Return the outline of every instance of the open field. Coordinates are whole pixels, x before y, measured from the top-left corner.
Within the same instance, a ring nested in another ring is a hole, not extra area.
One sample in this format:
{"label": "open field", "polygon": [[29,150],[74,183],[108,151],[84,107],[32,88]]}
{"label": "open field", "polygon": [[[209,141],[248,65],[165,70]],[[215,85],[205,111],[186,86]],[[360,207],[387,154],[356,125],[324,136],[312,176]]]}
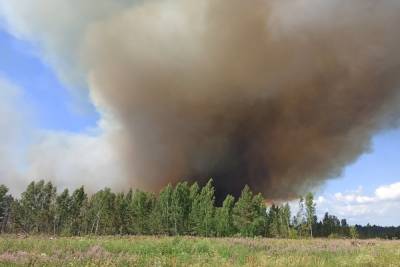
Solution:
{"label": "open field", "polygon": [[39,237],[19,238],[10,235],[0,237],[0,266],[7,266],[217,266],[221,267],[226,266],[386,266],[400,266],[400,241],[366,240],[362,241],[344,240],[325,240],[321,239],[309,240],[259,239],[226,238],[228,239],[178,237],[137,237],[61,238]]}

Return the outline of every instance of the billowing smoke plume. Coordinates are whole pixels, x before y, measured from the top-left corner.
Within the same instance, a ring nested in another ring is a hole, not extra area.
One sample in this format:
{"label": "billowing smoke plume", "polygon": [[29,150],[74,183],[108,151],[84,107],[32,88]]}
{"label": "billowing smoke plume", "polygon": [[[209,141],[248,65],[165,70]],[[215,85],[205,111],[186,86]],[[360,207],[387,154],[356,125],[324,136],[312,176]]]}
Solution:
{"label": "billowing smoke plume", "polygon": [[157,188],[177,179],[206,179],[212,176],[219,188],[227,192],[237,192],[246,184],[273,197],[286,197],[338,174],[342,168],[367,149],[372,132],[386,125],[386,113],[396,108],[400,69],[400,56],[397,52],[400,40],[395,33],[400,21],[400,5],[393,1],[329,1],[264,1],[221,0],[215,1],[182,0],[178,1],[150,1],[94,26],[89,31],[84,56],[88,58],[92,88],[103,104],[111,108],[122,122],[126,135],[117,142],[136,185]]}
{"label": "billowing smoke plume", "polygon": [[[376,131],[395,125],[400,111],[399,101],[400,65],[400,36],[396,33],[400,20],[400,2],[396,0],[254,0],[250,1],[234,0],[147,0],[132,5],[125,3],[110,14],[99,17],[81,27],[74,50],[80,51],[76,56],[87,76],[93,100],[100,109],[113,115],[121,126],[113,135],[112,143],[121,157],[128,183],[132,186],[155,190],[170,182],[182,180],[205,181],[212,176],[220,193],[237,193],[246,184],[272,198],[289,198],[338,175],[343,168],[369,149],[370,139]],[[95,5],[92,12],[103,5]]]}

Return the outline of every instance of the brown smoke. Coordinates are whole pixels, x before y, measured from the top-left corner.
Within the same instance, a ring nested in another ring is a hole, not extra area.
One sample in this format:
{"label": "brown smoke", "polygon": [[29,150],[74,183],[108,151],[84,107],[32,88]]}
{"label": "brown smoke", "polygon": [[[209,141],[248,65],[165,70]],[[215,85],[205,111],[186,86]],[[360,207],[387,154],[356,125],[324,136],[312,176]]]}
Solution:
{"label": "brown smoke", "polygon": [[394,0],[334,0],[330,1],[314,0],[162,0],[156,1],[145,1],[91,27],[86,37],[83,53],[90,75],[92,93],[98,104],[113,113],[123,126],[115,143],[130,175],[132,185],[155,190],[168,183],[183,180],[205,181],[212,176],[220,193],[237,193],[246,184],[272,198],[284,198],[291,197],[340,174],[341,170],[369,148],[371,136],[378,130],[393,126],[399,113],[398,88],[400,81],[400,36],[397,30],[400,23],[400,4]]}

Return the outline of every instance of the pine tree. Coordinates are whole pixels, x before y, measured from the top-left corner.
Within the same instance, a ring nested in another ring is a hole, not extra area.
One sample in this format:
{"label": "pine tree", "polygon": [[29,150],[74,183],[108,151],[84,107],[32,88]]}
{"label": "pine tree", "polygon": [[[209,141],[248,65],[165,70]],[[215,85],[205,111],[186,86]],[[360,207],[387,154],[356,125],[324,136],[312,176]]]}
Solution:
{"label": "pine tree", "polygon": [[233,218],[233,210],[235,202],[235,200],[233,196],[229,195],[227,195],[223,203],[222,207],[216,209],[215,221],[216,235],[220,237],[224,237],[233,235],[235,230],[234,231]]}
{"label": "pine tree", "polygon": [[252,194],[249,187],[246,185],[242,191],[240,197],[236,203],[233,212],[234,224],[242,236],[250,236],[251,234],[251,224],[253,215],[252,212]]}
{"label": "pine tree", "polygon": [[3,220],[5,208],[5,201],[8,190],[8,188],[6,186],[2,185],[0,185],[0,220]]}
{"label": "pine tree", "polygon": [[339,234],[340,234],[340,223],[339,219],[335,216],[334,215],[330,215],[326,212],[323,219],[322,225],[323,231],[322,229],[324,237],[335,236]]}
{"label": "pine tree", "polygon": [[304,199],[302,196],[299,200],[299,206],[297,214],[295,220],[296,223],[295,226],[297,230],[299,236],[301,237],[305,235],[307,231],[307,224],[306,213],[304,205]]}
{"label": "pine tree", "polygon": [[27,189],[22,193],[20,201],[16,202],[13,207],[13,211],[16,215],[15,217],[15,221],[22,230],[27,233],[36,232],[40,232],[40,223],[41,203],[40,199],[42,194],[42,190],[44,186],[44,181],[39,181],[38,183],[32,182],[28,185]]}
{"label": "pine tree", "polygon": [[259,193],[253,197],[253,208],[255,212],[255,216],[253,220],[253,235],[261,236],[264,235],[266,226],[266,220],[267,218],[265,201],[264,197]]}
{"label": "pine tree", "polygon": [[359,234],[356,227],[355,226],[351,226],[349,229],[349,234],[352,239],[356,239],[359,238]]}
{"label": "pine tree", "polygon": [[189,215],[191,208],[190,193],[190,189],[186,181],[182,183],[178,183],[175,188],[172,195],[171,208],[171,217],[173,225],[174,233],[176,235],[184,234],[187,233],[188,227]]}
{"label": "pine tree", "polygon": [[148,193],[137,190],[133,195],[132,199],[129,205],[129,211],[131,216],[130,219],[130,231],[135,234],[147,234],[151,233],[150,225],[149,220],[150,215],[154,207],[155,202],[155,198],[153,194]]}
{"label": "pine tree", "polygon": [[330,218],[328,217],[330,217],[327,211],[324,215],[322,222],[322,231],[323,237],[328,237],[332,232],[333,231]]}
{"label": "pine tree", "polygon": [[115,202],[115,227],[116,233],[121,234],[119,235],[127,234],[128,232],[128,226],[129,216],[128,211],[129,203],[126,198],[124,193],[120,193],[116,195]]}
{"label": "pine tree", "polygon": [[0,185],[0,233],[4,233],[5,232],[9,222],[11,218],[11,209],[13,201],[13,197],[11,195],[7,195],[8,191],[7,187],[3,185]]}
{"label": "pine tree", "polygon": [[37,196],[36,190],[36,186],[35,182],[31,182],[28,186],[25,192],[22,193],[20,202],[20,210],[19,208],[18,213],[20,216],[18,221],[19,221],[22,228],[26,233],[30,233],[32,229],[34,229],[36,225],[38,211],[37,211],[36,194]]}
{"label": "pine tree", "polygon": [[212,184],[214,180],[210,179],[207,184],[203,187],[198,195],[194,198],[192,207],[190,215],[193,226],[193,232],[197,235],[205,236],[207,237],[212,235],[214,231],[213,219],[215,210],[215,205],[214,207],[215,199],[214,195],[215,191]]}
{"label": "pine tree", "polygon": [[67,189],[57,196],[56,189],[51,182],[47,183],[43,181],[30,183],[19,199],[14,199],[9,193],[6,187],[0,185],[0,232],[22,231],[26,233],[63,234],[73,235],[92,234],[168,234],[172,235],[189,234],[204,236],[231,236],[238,232],[244,236],[253,236],[260,235],[278,237],[295,237],[295,229],[300,236],[331,237],[342,237],[363,238],[400,238],[400,227],[360,226],[348,226],[346,219],[339,220],[336,216],[326,213],[322,221],[317,222],[314,200],[312,194],[308,194],[305,199],[301,198],[299,202],[299,210],[296,216],[290,221],[291,214],[289,205],[277,206],[273,205],[267,212],[262,194],[254,195],[247,185],[242,191],[241,196],[236,203],[234,198],[228,194],[221,207],[215,208],[214,190],[211,179],[202,189],[195,182],[190,188],[186,182],[177,184],[175,188],[169,185],[162,190],[157,198],[154,194],[140,191],[115,194],[109,189],[100,190],[88,199],[83,187],[75,190],[71,196]]}
{"label": "pine tree", "polygon": [[267,229],[267,209],[264,200],[263,196],[261,194],[253,195],[249,187],[246,185],[242,191],[240,197],[236,203],[233,212],[233,218],[234,224],[236,228],[242,236],[247,236],[266,235]]}
{"label": "pine tree", "polygon": [[196,219],[197,214],[194,210],[194,208],[196,208],[194,204],[196,199],[197,199],[200,191],[200,188],[197,182],[196,182],[192,184],[190,188],[190,196],[189,194],[190,202],[190,207],[188,224],[188,233],[192,235],[195,235],[195,231],[194,230],[196,226],[196,222],[197,218]]}
{"label": "pine tree", "polygon": [[40,214],[42,226],[42,232],[48,233],[52,233],[54,230],[55,207],[56,193],[57,189],[51,182],[47,182],[43,188],[43,192],[41,202],[41,212]]}
{"label": "pine tree", "polygon": [[281,236],[281,223],[280,216],[281,210],[278,205],[277,207],[274,203],[270,208],[269,210],[268,217],[269,235],[276,238]]}
{"label": "pine tree", "polygon": [[70,234],[70,230],[69,227],[71,216],[70,218],[71,212],[71,198],[69,194],[69,190],[65,189],[56,199],[55,218],[54,227],[54,231],[53,229],[54,234],[59,234],[61,233]]}
{"label": "pine tree", "polygon": [[347,221],[346,219],[342,219],[341,221],[341,225],[340,229],[341,228],[340,232],[343,237],[350,237],[350,228],[348,224],[347,225]]}
{"label": "pine tree", "polygon": [[111,192],[110,188],[106,188],[101,190],[92,196],[89,203],[89,210],[88,212],[89,220],[91,223],[90,233],[97,235],[98,234],[112,234],[114,229],[114,214],[115,210],[114,206],[115,194]]}
{"label": "pine tree", "polygon": [[314,202],[314,197],[312,193],[310,191],[306,196],[305,200],[306,210],[306,222],[309,233],[311,238],[313,237],[313,227],[315,224],[315,219],[316,205]]}
{"label": "pine tree", "polygon": [[159,231],[160,234],[172,234],[173,232],[172,208],[173,188],[171,184],[169,184],[160,192],[159,197],[156,206],[156,215],[157,213],[156,219],[160,228]]}
{"label": "pine tree", "polygon": [[281,209],[280,217],[282,218],[281,230],[282,236],[287,238],[292,236],[290,225],[290,221],[291,215],[290,207],[288,203],[286,203]]}
{"label": "pine tree", "polygon": [[80,235],[83,233],[88,233],[89,227],[87,223],[88,207],[89,206],[87,194],[85,192],[83,187],[79,187],[81,188],[75,190],[71,196],[70,209],[70,231],[72,235]]}

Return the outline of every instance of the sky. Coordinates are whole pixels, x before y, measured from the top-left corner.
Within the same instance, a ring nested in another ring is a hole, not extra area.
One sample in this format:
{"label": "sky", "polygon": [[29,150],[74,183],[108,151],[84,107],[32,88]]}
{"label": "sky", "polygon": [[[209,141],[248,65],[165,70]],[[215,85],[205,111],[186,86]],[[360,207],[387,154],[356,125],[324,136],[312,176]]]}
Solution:
{"label": "sky", "polygon": [[[48,64],[40,56],[40,51],[34,44],[17,39],[4,30],[0,30],[0,41],[1,45],[0,56],[0,72],[1,76],[24,90],[24,94],[26,99],[35,111],[38,121],[38,126],[44,129],[53,130],[79,131],[91,126],[95,126],[98,119],[98,115],[95,109],[90,103],[89,99],[74,97],[72,93],[73,88],[67,88],[60,80]],[[73,103],[78,101],[84,103],[79,103],[80,109],[76,108]]]}
{"label": "sky", "polygon": [[[26,38],[19,38],[0,22],[0,98],[0,117],[9,118],[0,122],[0,126],[13,128],[13,131],[3,133],[5,142],[0,142],[0,179],[0,183],[5,183],[14,193],[23,190],[21,174],[27,173],[35,180],[47,177],[36,177],[38,166],[49,163],[49,158],[54,158],[54,154],[47,151],[60,150],[59,159],[78,157],[82,157],[82,162],[93,158],[97,159],[88,167],[84,164],[76,166],[72,162],[63,166],[54,166],[53,174],[62,170],[63,174],[56,182],[60,188],[68,186],[79,186],[80,180],[70,181],[67,177],[72,173],[68,168],[75,168],[81,174],[99,173],[98,168],[107,177],[118,176],[118,172],[109,165],[116,165],[116,159],[107,146],[100,145],[98,139],[105,138],[99,130],[109,127],[102,124],[101,111],[97,110],[88,93],[76,93],[89,91],[79,87],[86,85],[67,82],[60,74],[50,58],[43,52],[40,44]],[[369,153],[362,155],[353,163],[346,167],[341,176],[327,182],[320,187],[315,189],[318,214],[321,218],[326,211],[342,218],[347,218],[350,224],[361,224],[400,225],[400,166],[399,162],[400,150],[400,129],[391,129],[376,134]],[[94,190],[111,184],[108,177],[104,182],[91,181]],[[1,155],[2,151],[8,152],[7,157]],[[14,171],[6,170],[4,166],[15,169]],[[92,151],[93,155],[87,155],[87,151]],[[16,150],[15,154],[10,150]]]}
{"label": "sky", "polygon": [[347,218],[350,223],[366,224],[367,223],[385,225],[398,225],[400,218],[398,212],[400,205],[400,166],[398,162],[400,147],[400,129],[393,129],[377,134],[374,138],[370,153],[362,155],[356,162],[345,168],[343,175],[333,180],[328,181],[317,193],[317,203],[318,211],[320,218],[327,211],[342,218]]}

